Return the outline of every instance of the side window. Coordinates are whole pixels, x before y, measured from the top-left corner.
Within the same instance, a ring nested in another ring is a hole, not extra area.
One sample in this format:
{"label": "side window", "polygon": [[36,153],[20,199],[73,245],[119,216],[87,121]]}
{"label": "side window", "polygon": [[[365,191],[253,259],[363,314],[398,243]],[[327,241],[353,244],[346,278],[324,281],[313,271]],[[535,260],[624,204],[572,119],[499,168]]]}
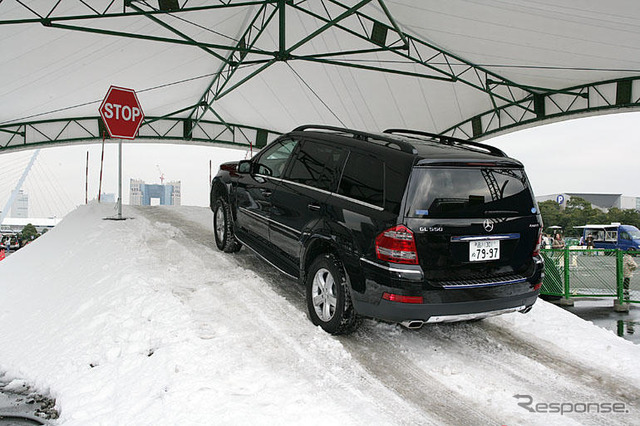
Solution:
{"label": "side window", "polygon": [[385,188],[384,193],[385,199],[383,207],[387,210],[395,213],[399,213],[402,200],[405,190],[408,178],[408,174],[410,169],[405,163],[397,162],[385,162],[384,178],[385,182]]}
{"label": "side window", "polygon": [[297,140],[290,139],[277,142],[267,148],[261,154],[257,161],[257,166],[256,173],[261,175],[277,177],[281,177],[288,160],[292,153],[298,143]]}
{"label": "side window", "polygon": [[623,240],[631,241],[631,237],[629,233],[625,231],[623,231],[620,234],[620,238]]}
{"label": "side window", "polygon": [[291,181],[328,191],[332,191],[335,187],[341,167],[344,149],[313,141],[304,141],[293,160],[287,179]]}
{"label": "side window", "polygon": [[605,241],[610,242],[617,242],[618,238],[617,231],[605,231]]}
{"label": "side window", "polygon": [[338,190],[338,194],[365,202],[374,205],[384,207],[384,163],[380,160],[371,156],[362,154],[357,152],[350,152]]}

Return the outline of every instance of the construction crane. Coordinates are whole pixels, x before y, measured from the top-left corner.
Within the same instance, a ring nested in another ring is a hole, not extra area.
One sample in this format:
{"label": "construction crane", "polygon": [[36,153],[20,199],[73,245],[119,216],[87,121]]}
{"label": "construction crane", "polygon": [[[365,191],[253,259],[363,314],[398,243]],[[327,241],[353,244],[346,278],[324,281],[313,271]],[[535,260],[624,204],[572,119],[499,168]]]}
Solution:
{"label": "construction crane", "polygon": [[164,174],[160,168],[159,164],[158,166],[157,164],[156,166],[160,174],[160,179],[162,185],[164,181]]}

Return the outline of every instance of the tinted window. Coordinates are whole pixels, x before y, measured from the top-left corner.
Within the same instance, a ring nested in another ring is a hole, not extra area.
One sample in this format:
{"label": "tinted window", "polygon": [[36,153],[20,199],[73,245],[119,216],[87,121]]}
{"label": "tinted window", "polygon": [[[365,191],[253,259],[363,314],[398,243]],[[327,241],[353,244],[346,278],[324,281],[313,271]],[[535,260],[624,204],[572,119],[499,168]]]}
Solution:
{"label": "tinted window", "polygon": [[383,207],[384,203],[384,163],[380,160],[368,155],[364,155],[357,152],[351,152],[348,157],[340,184],[338,190],[338,194],[359,200],[377,206]]}
{"label": "tinted window", "polygon": [[389,161],[385,163],[385,201],[384,208],[389,211],[395,213],[399,213],[403,195],[404,195],[409,174],[411,167],[405,163],[398,161]]}
{"label": "tinted window", "polygon": [[264,150],[258,160],[257,167],[257,173],[268,176],[279,177],[282,175],[287,162],[298,142],[295,140],[284,140],[273,144]]}
{"label": "tinted window", "polygon": [[523,169],[473,168],[415,168],[412,174],[409,192],[409,209],[406,216],[414,217],[463,218],[518,216],[535,213],[533,198]]}
{"label": "tinted window", "polygon": [[302,184],[329,191],[333,190],[338,179],[342,161],[343,149],[311,141],[305,141],[300,147],[287,175],[287,179]]}

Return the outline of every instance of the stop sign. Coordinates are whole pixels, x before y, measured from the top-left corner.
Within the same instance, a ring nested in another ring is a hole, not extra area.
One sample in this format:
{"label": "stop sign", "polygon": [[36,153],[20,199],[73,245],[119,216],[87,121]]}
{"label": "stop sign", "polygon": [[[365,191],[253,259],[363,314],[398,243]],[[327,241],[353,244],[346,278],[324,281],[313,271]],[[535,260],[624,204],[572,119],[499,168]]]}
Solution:
{"label": "stop sign", "polygon": [[144,118],[144,114],[141,107],[134,90],[115,86],[111,86],[108,91],[99,109],[100,115],[109,133],[112,138],[134,139]]}

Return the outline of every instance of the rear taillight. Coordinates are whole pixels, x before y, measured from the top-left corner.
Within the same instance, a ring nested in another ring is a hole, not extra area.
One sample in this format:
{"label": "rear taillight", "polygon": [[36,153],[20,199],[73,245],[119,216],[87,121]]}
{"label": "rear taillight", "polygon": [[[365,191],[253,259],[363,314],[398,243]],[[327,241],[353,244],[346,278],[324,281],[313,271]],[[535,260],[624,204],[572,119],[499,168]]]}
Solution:
{"label": "rear taillight", "polygon": [[418,304],[423,304],[423,296],[407,296],[390,293],[384,292],[382,298],[385,300],[401,303]]}
{"label": "rear taillight", "polygon": [[536,245],[533,251],[532,256],[538,256],[540,253],[541,246],[542,240],[542,230],[539,230],[537,241]]}
{"label": "rear taillight", "polygon": [[378,235],[375,241],[376,247],[376,251],[378,259],[394,263],[411,264],[418,264],[418,257],[413,232],[403,225],[398,225],[384,231]]}

